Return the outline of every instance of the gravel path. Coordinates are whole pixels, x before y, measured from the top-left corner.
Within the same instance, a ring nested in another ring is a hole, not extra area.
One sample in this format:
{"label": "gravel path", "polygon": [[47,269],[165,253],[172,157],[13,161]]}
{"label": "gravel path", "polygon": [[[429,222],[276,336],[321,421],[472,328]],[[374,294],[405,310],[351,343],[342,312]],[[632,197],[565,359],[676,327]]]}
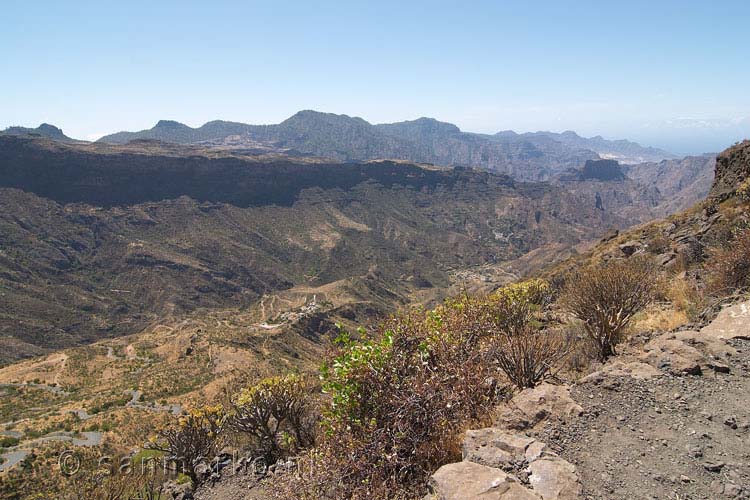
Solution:
{"label": "gravel path", "polygon": [[728,342],[739,351],[728,374],[708,372],[701,376],[675,376],[667,374],[651,379],[639,380],[629,377],[616,378],[598,384],[588,383],[572,387],[572,397],[585,409],[582,416],[566,424],[550,424],[537,433],[537,437],[550,445],[567,460],[576,465],[584,488],[584,497],[594,499],[689,499],[750,498],[750,341],[736,339]]}

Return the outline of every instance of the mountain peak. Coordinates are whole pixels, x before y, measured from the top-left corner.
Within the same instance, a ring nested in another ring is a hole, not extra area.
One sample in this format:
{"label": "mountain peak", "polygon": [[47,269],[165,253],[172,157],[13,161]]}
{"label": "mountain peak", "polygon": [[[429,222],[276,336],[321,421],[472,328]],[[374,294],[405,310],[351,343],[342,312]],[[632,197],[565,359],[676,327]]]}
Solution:
{"label": "mountain peak", "polygon": [[176,121],[172,120],[159,120],[153,129],[168,129],[187,128],[191,128],[186,125]]}
{"label": "mountain peak", "polygon": [[460,133],[461,131],[458,126],[451,123],[440,121],[434,118],[426,117],[421,117],[411,122],[403,122],[406,123],[410,123],[423,129],[424,130],[428,130],[445,133]]}
{"label": "mountain peak", "polygon": [[63,135],[63,131],[59,128],[53,125],[47,123],[43,123],[36,129],[41,133],[46,133]]}
{"label": "mountain peak", "polygon": [[366,125],[370,123],[359,117],[354,117],[343,114],[328,113],[311,110],[301,110],[282,122],[280,126],[296,124],[313,125],[319,124],[332,125],[345,125],[349,124]]}
{"label": "mountain peak", "polygon": [[421,117],[415,120],[384,124],[380,124],[376,126],[381,130],[391,135],[396,135],[400,137],[420,138],[460,134],[461,130],[455,125],[450,123],[444,122],[428,117]]}
{"label": "mountain peak", "polygon": [[519,134],[512,130],[505,130],[497,132],[494,136],[496,137],[503,138],[514,138],[518,137]]}
{"label": "mountain peak", "polygon": [[0,134],[13,135],[36,135],[63,142],[76,142],[75,140],[65,136],[61,129],[53,125],[46,123],[42,123],[36,128],[30,128],[18,126],[13,126],[9,127],[3,131],[0,131]]}
{"label": "mountain peak", "polygon": [[563,131],[560,135],[567,138],[576,139],[580,139],[581,137],[575,131],[569,130],[565,130],[567,131]]}

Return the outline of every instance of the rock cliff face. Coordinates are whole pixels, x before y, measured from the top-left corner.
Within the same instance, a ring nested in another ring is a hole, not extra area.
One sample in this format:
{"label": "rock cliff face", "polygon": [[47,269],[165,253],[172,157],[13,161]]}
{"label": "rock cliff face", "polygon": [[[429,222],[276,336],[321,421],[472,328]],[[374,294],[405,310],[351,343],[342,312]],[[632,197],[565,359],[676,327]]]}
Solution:
{"label": "rock cliff face", "polygon": [[664,217],[688,208],[702,200],[709,194],[714,177],[716,154],[706,154],[699,156],[691,156],[680,159],[674,159],[631,165],[625,165],[623,168],[627,176],[645,186],[658,189],[663,201],[658,212],[659,216]]}
{"label": "rock cliff face", "polygon": [[710,193],[711,197],[722,199],[729,197],[742,187],[750,178],[750,140],[746,140],[722,152],[717,158],[716,163],[715,180]]}
{"label": "rock cliff face", "polygon": [[587,160],[581,172],[581,180],[615,181],[624,180],[625,176],[618,162],[614,160]]}

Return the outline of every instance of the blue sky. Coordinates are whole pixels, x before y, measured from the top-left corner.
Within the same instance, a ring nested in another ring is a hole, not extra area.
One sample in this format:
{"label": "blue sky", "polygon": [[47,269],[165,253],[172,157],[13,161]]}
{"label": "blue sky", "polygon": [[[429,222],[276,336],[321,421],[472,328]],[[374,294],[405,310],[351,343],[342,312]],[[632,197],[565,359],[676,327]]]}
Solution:
{"label": "blue sky", "polygon": [[54,123],[74,137],[91,139],[113,131],[149,128],[160,119],[173,119],[195,126],[215,118],[254,123],[276,123],[303,108],[360,116],[375,123],[431,116],[474,132],[564,130],[613,138],[629,138],[682,153],[717,151],[750,134],[750,66],[748,62],[750,1],[523,1],[432,2],[222,1],[33,1],[1,0],[0,15],[0,126]]}

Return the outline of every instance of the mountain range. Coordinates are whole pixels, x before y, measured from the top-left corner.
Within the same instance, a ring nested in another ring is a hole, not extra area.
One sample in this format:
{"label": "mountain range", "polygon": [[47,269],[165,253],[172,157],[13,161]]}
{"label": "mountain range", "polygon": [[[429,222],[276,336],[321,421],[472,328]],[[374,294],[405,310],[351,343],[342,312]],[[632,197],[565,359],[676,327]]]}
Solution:
{"label": "mountain range", "polygon": [[[430,118],[394,123],[373,125],[361,118],[303,110],[276,125],[250,125],[242,123],[216,120],[195,128],[170,120],[161,120],[153,128],[136,132],[120,132],[102,137],[98,142],[110,144],[124,144],[136,140],[154,140],[175,144],[199,144],[203,146],[240,151],[249,154],[281,153],[291,156],[317,156],[342,161],[362,161],[376,159],[393,159],[447,166],[469,166],[509,175],[524,182],[549,180],[572,168],[581,168],[588,159],[614,159],[626,165],[679,159],[674,155],[659,149],[643,146],[627,140],[608,141],[600,136],[584,138],[571,131],[561,133],[541,132],[519,134],[507,130],[493,135],[463,132],[455,125]],[[2,131],[0,135],[35,135],[67,143],[80,142],[67,136],[57,127],[43,123],[39,128],[11,127]]]}
{"label": "mountain range", "polygon": [[389,158],[449,166],[458,165],[477,167],[511,175],[520,180],[545,180],[566,169],[580,167],[588,159],[607,158],[616,159],[623,163],[635,163],[676,158],[672,154],[653,148],[644,147],[629,141],[609,141],[599,137],[587,139],[569,131],[559,134],[544,132],[521,134],[506,131],[493,135],[463,132],[457,126],[430,118],[387,124],[371,124],[361,118],[307,110],[301,111],[279,124],[271,125],[249,125],[235,122],[213,121],[195,129],[174,121],[160,121],[152,129],[135,132],[122,132],[102,137],[100,143],[123,144],[136,139],[151,139],[180,144],[200,143],[235,148],[264,146],[269,149],[307,154],[347,161]]}
{"label": "mountain range", "polygon": [[627,164],[594,152],[573,160],[578,150],[542,133],[528,140],[512,136],[486,139],[431,120],[376,126],[359,123],[360,131],[345,142],[376,157],[378,148],[421,144],[409,154],[453,155],[470,141],[497,153],[497,145],[536,144],[540,153],[510,175],[484,165],[443,166],[400,159],[342,159],[309,151],[335,147],[349,128],[337,128],[334,114],[331,127],[308,131],[305,118],[286,126],[284,140],[304,146],[293,149],[268,140],[277,130],[249,136],[237,135],[218,140],[197,140],[196,130],[171,122],[158,127],[192,142],[175,143],[144,136],[120,144],[74,142],[54,127],[0,133],[0,379],[2,431],[21,444],[0,454],[16,483],[0,482],[0,492],[30,489],[22,460],[33,460],[32,447],[76,436],[105,436],[105,444],[121,450],[138,449],[170,413],[223,398],[238,384],[288,372],[313,374],[340,324],[350,331],[373,328],[388,313],[413,306],[430,307],[451,296],[486,293],[544,269],[553,284],[576,263],[617,259],[631,250],[651,253],[660,266],[689,265],[694,243],[727,234],[729,221],[746,218],[743,207],[731,198],[712,216],[707,203],[658,221],[706,195],[717,168],[712,195],[725,200],[746,184],[749,147],[735,147],[717,159],[712,155]]}

